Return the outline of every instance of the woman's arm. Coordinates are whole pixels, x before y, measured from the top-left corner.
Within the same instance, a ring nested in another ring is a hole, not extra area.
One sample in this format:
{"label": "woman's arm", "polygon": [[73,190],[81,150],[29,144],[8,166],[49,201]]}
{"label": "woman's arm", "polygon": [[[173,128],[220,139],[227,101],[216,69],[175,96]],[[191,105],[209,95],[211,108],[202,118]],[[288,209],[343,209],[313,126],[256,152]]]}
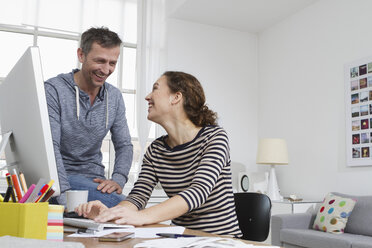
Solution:
{"label": "woman's arm", "polygon": [[102,211],[94,220],[97,222],[104,222],[112,220],[115,220],[115,223],[120,224],[128,224],[138,226],[157,223],[168,220],[173,219],[182,215],[188,211],[188,206],[185,200],[181,197],[177,195],[161,203],[151,207],[142,210],[138,210],[136,206],[128,201],[124,201],[115,207]]}

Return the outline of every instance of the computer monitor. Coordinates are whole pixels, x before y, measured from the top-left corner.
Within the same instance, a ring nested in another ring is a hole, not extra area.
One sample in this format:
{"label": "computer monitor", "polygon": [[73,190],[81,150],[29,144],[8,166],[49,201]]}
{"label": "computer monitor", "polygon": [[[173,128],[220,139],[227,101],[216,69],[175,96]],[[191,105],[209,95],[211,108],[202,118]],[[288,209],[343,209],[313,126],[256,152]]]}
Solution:
{"label": "computer monitor", "polygon": [[6,133],[12,132],[8,143],[5,147],[5,157],[8,165],[13,165],[20,171],[24,173],[27,185],[36,184],[40,178],[55,181],[53,187],[55,191],[54,196],[60,195],[60,190],[52,138],[45,93],[43,76],[40,55],[38,47],[29,47],[0,85],[0,120],[1,132],[4,138]]}

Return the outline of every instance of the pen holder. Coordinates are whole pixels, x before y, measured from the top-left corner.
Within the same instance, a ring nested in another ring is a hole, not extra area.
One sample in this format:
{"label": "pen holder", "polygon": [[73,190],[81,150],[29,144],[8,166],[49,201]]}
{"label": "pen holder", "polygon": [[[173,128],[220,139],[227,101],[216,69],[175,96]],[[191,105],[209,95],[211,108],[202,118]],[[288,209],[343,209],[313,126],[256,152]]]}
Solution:
{"label": "pen holder", "polygon": [[8,202],[6,203],[0,202],[0,236],[8,235],[12,236],[35,239],[46,239],[48,218],[48,202],[40,203],[12,203]]}

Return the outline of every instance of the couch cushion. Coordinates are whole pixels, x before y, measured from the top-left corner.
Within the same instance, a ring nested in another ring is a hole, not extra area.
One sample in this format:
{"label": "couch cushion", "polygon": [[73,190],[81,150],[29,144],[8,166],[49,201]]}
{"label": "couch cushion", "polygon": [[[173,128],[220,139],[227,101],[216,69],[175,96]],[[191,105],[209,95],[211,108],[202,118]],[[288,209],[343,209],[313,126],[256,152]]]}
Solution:
{"label": "couch cushion", "polygon": [[352,248],[372,248],[372,241],[356,241],[352,243]]}
{"label": "couch cushion", "polygon": [[311,248],[351,248],[351,241],[347,238],[352,234],[346,234],[336,235],[332,233],[327,233],[315,230],[309,229],[282,229],[280,233],[280,238],[281,242],[292,244],[299,246]]}
{"label": "couch cushion", "polygon": [[368,236],[345,233],[338,235],[331,233],[327,233],[315,230],[309,229],[282,229],[280,234],[280,238],[281,242],[287,243],[299,246],[307,247],[312,248],[341,248],[345,247],[354,248],[372,248],[372,237]]}
{"label": "couch cushion", "polygon": [[347,224],[345,228],[345,232],[350,233],[365,235],[372,236],[372,196],[359,196],[349,195],[338,193],[333,194],[343,197],[352,198],[357,200],[357,201],[351,214],[349,217]]}
{"label": "couch cushion", "polygon": [[348,198],[343,197],[329,193],[325,198],[318,211],[313,225],[313,229],[319,230],[325,232],[336,233],[341,234],[339,233],[344,233],[344,229],[351,213],[354,207],[356,202],[354,199]]}

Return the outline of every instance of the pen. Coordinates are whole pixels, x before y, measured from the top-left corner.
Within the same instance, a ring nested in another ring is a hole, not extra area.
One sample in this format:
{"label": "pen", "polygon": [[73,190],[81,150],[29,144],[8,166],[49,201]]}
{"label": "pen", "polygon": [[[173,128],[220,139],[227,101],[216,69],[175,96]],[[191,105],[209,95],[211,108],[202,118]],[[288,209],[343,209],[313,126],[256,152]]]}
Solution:
{"label": "pen", "polygon": [[93,229],[78,229],[77,232],[78,234],[82,233],[86,233],[93,234],[97,231]]}
{"label": "pen", "polygon": [[[17,170],[14,167],[13,172],[12,174],[11,172],[12,178],[12,180],[14,175],[15,175],[17,180],[17,184],[21,193],[21,198],[22,198],[25,192],[24,192],[22,188],[21,183]],[[14,180],[13,183],[13,187],[16,187],[14,184]],[[18,190],[16,188],[14,189]],[[18,201],[20,200],[19,198]]]}
{"label": "pen", "polygon": [[32,184],[29,189],[25,194],[19,201],[19,203],[25,203],[25,201],[29,198],[35,187],[35,184]]}
{"label": "pen", "polygon": [[156,235],[161,237],[172,238],[187,237],[197,237],[194,235],[181,234],[167,233],[157,233]]}
{"label": "pen", "polygon": [[10,196],[13,202],[16,202],[15,193],[14,194],[13,184],[12,182],[10,173],[8,173],[6,174],[6,178],[8,186],[8,187],[12,186],[11,189],[12,187],[12,191],[10,195]]}
{"label": "pen", "polygon": [[16,174],[12,174],[14,175],[11,175],[12,180],[14,189],[15,189],[18,201],[23,197],[21,191],[18,179]]}
{"label": "pen", "polygon": [[50,188],[49,190],[39,202],[44,202],[48,201],[51,196],[52,196],[55,191],[54,192],[53,188]]}
{"label": "pen", "polygon": [[16,203],[14,194],[13,190],[13,186],[11,185],[9,186],[8,187],[4,198],[4,202],[8,202],[10,197],[12,197],[12,201]]}
{"label": "pen", "polygon": [[37,196],[36,200],[32,201],[35,203],[38,203],[41,198],[44,194],[48,188],[48,186],[49,185],[45,184],[40,191]]}
{"label": "pen", "polygon": [[43,191],[41,196],[37,199],[36,203],[42,200],[43,198],[46,194],[51,188],[51,187],[54,183],[54,182],[53,178],[47,185],[46,189]]}

